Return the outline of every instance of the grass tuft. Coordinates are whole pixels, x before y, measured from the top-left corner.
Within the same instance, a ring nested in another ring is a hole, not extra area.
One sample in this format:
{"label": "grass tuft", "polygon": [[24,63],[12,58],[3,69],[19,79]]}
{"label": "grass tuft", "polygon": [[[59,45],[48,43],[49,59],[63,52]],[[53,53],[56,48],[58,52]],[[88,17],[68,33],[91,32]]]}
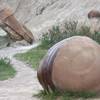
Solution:
{"label": "grass tuft", "polygon": [[16,72],[15,70],[10,63],[10,60],[6,58],[2,58],[1,60],[0,58],[0,80],[6,80],[6,79],[14,77]]}
{"label": "grass tuft", "polygon": [[70,91],[66,92],[62,92],[62,93],[57,91],[48,93],[42,90],[41,89],[40,93],[36,94],[38,95],[33,95],[39,98],[41,98],[41,100],[73,100],[82,99],[82,100],[90,98],[95,98],[97,94],[94,92],[68,92]]}
{"label": "grass tuft", "polygon": [[33,68],[37,68],[37,67],[39,64],[44,55],[46,54],[47,50],[48,49],[44,49],[40,47],[39,47],[32,49],[25,53],[23,53],[15,55],[16,58],[20,60],[24,61],[28,64],[32,65]]}

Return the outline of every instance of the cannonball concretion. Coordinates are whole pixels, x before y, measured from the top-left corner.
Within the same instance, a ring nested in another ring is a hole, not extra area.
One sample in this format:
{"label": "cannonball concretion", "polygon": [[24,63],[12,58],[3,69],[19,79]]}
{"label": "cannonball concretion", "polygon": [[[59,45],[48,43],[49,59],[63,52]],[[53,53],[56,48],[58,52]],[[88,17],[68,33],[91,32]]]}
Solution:
{"label": "cannonball concretion", "polygon": [[37,76],[40,83],[44,89],[48,91],[50,90],[54,91],[55,89],[63,91],[78,91],[76,92],[83,91],[100,91],[100,45],[93,40],[87,37],[83,36],[73,36],[73,37],[66,39],[63,40],[56,44],[48,50],[47,54],[45,56],[41,62],[37,72]]}

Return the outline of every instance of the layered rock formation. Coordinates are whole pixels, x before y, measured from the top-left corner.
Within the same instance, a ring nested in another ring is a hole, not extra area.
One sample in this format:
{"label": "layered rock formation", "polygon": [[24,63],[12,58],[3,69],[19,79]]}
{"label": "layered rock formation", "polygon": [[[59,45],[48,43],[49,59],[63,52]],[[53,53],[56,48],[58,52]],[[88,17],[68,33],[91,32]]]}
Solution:
{"label": "layered rock formation", "polygon": [[85,24],[92,27],[92,29],[100,30],[99,29],[100,24],[99,23],[99,19],[88,19],[88,12],[90,12],[92,10],[96,10],[100,11],[100,0],[68,0],[0,0],[0,5],[2,2],[7,4],[11,6],[15,16],[23,23],[30,28],[33,33],[37,33],[35,35],[36,37],[40,37],[40,34],[45,31],[53,25],[65,22],[68,20],[78,20],[79,22],[79,24]]}
{"label": "layered rock formation", "polygon": [[4,8],[0,10],[0,27],[6,32],[7,32],[8,35],[10,39],[12,39],[14,41],[19,41],[24,39],[25,40],[29,43],[32,44],[34,40],[33,33],[32,35],[31,31],[28,30],[26,26],[21,24],[15,17],[13,14],[12,10],[9,8],[5,6],[4,6],[0,8]]}
{"label": "layered rock formation", "polygon": [[37,75],[40,82],[44,89],[48,91],[51,90],[53,90],[54,92],[55,89],[65,91],[78,91],[76,92],[83,91],[100,91],[100,55],[100,45],[91,39],[87,37],[75,36],[70,38],[69,38],[62,41],[51,47],[46,55],[42,61],[39,67]]}

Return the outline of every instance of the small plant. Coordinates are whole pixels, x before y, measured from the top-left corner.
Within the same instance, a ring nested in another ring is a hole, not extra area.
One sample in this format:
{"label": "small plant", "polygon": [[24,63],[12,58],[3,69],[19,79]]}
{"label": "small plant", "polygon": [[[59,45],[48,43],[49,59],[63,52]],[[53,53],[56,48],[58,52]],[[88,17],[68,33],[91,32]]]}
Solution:
{"label": "small plant", "polygon": [[4,58],[0,59],[0,80],[5,80],[9,78],[11,78],[15,75],[16,71],[15,70],[10,63],[10,60],[7,58]]}
{"label": "small plant", "polygon": [[41,42],[41,47],[46,48],[50,48],[51,46],[64,39],[72,36],[75,35],[76,32],[77,22],[69,22],[65,23],[63,28],[61,31],[60,26],[53,26],[52,29],[49,30],[49,33],[48,31],[45,35],[44,33],[42,40],[41,38],[42,44]]}
{"label": "small plant", "polygon": [[49,48],[54,44],[61,40],[62,40],[62,36],[61,32],[59,28],[61,27],[57,26],[52,26],[54,27],[50,30],[49,31],[48,33],[44,34],[42,40],[41,39],[42,42],[41,47],[45,48]]}
{"label": "small plant", "polygon": [[51,46],[64,39],[72,36],[75,35],[76,32],[77,22],[67,22],[66,24],[65,22],[63,29],[61,30],[60,26],[53,26],[52,29],[51,29],[45,34],[44,34],[42,39],[40,40],[42,41],[41,46],[44,48],[50,48]]}
{"label": "small plant", "polygon": [[100,32],[95,32],[95,34],[92,34],[90,37],[94,40],[100,44]]}

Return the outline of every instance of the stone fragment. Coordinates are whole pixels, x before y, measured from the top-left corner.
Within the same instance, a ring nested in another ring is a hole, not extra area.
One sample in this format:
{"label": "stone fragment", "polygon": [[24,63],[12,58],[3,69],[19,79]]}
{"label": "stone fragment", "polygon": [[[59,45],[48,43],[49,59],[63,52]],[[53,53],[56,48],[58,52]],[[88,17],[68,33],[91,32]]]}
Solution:
{"label": "stone fragment", "polygon": [[100,18],[100,11],[95,10],[91,10],[88,14],[88,18],[91,18],[89,19],[94,18]]}
{"label": "stone fragment", "polygon": [[25,40],[29,43],[32,44],[34,40],[33,34],[32,34],[30,30],[28,30],[28,28],[24,25],[19,22],[15,17],[13,14],[12,10],[10,8],[6,8],[6,6],[4,9],[0,10],[0,26],[6,33],[7,31],[7,33],[12,40],[16,41]]}

